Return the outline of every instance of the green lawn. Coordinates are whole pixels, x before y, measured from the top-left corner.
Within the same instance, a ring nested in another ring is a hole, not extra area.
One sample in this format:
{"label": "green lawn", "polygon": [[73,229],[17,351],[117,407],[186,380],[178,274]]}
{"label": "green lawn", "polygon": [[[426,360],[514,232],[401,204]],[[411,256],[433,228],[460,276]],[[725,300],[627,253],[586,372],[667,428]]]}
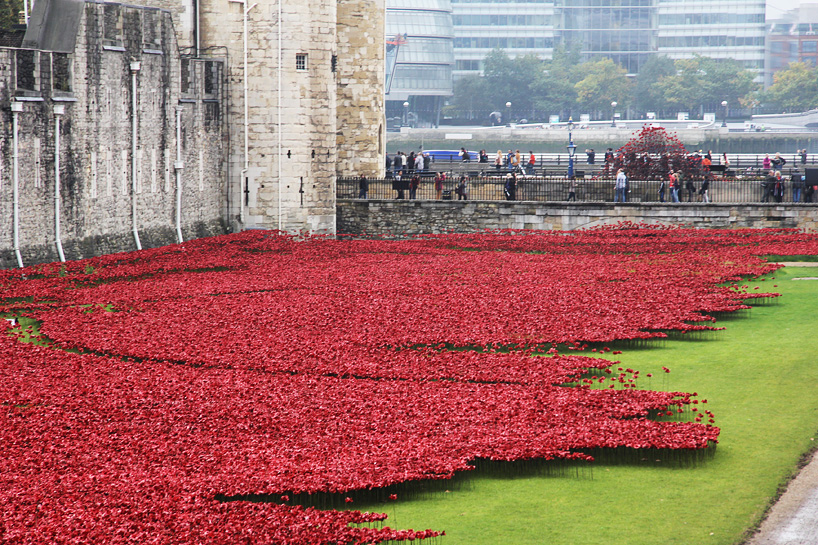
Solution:
{"label": "green lawn", "polygon": [[[668,461],[621,464],[593,463],[591,469],[559,476],[521,475],[513,477],[499,477],[473,472],[463,485],[416,499],[404,499],[388,504],[355,505],[356,509],[388,512],[390,527],[446,530],[445,545],[516,544],[582,545],[728,544],[741,543],[746,530],[757,523],[781,484],[791,475],[803,454],[813,447],[818,427],[818,336],[814,330],[818,313],[818,280],[793,281],[795,277],[818,276],[818,269],[790,268],[777,272],[774,279],[756,283],[765,291],[779,291],[783,298],[718,322],[727,328],[700,340],[666,341],[649,348],[626,348],[617,358],[627,367],[654,374],[653,379],[640,379],[640,387],[695,392],[708,401],[722,431],[715,457],[696,466],[681,467]],[[661,366],[668,366],[672,372],[665,376]]]}

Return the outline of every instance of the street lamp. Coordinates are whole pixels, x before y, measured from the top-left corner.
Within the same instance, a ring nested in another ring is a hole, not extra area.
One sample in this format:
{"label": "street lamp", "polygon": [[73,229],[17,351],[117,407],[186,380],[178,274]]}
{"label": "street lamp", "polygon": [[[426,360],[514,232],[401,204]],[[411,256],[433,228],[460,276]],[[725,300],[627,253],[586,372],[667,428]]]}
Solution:
{"label": "street lamp", "polygon": [[727,109],[728,103],[725,99],[721,102],[721,106],[722,106],[724,110],[724,114],[723,121],[721,125],[721,127],[727,127],[726,121],[727,115]]}
{"label": "street lamp", "polygon": [[611,102],[612,114],[612,122],[611,127],[616,127],[615,120],[615,111],[617,104],[616,100]]}
{"label": "street lamp", "polygon": [[409,103],[410,102],[406,101],[403,104],[404,111],[403,120],[403,126],[407,126],[408,124],[408,115]]}
{"label": "street lamp", "polygon": [[509,126],[511,125],[511,121],[510,110],[512,104],[509,100],[505,105],[506,109],[506,113],[507,125]]}
{"label": "street lamp", "polygon": [[572,136],[572,132],[574,128],[574,124],[570,116],[567,124],[567,128],[569,132],[569,143],[567,147],[568,153],[568,172],[567,174],[569,179],[574,176],[574,157],[577,146],[573,143]]}

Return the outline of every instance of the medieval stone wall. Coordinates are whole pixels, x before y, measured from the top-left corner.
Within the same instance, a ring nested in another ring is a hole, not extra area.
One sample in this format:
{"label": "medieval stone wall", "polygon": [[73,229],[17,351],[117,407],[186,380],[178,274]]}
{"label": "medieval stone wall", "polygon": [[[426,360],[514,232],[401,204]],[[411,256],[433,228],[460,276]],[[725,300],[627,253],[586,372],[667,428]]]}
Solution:
{"label": "medieval stone wall", "polygon": [[[336,53],[336,2],[293,3],[289,2],[230,3],[217,0],[201,0],[203,47],[227,46],[229,91],[231,200],[230,222],[240,228],[264,228],[329,233],[335,230],[336,88],[333,58]],[[247,63],[245,72],[244,24],[245,10],[247,19]],[[245,156],[245,133],[248,140],[248,152]]]}
{"label": "medieval stone wall", "polygon": [[818,231],[818,207],[814,204],[798,204],[776,205],[752,204],[746,205],[724,204],[564,203],[486,201],[414,201],[338,199],[338,234],[351,234],[377,233],[395,236],[452,232],[465,233],[493,229],[571,230],[618,223],[624,221],[653,224],[682,225],[698,228],[798,228],[813,232]]}
{"label": "medieval stone wall", "polygon": [[337,175],[366,175],[370,177],[382,177],[384,170],[385,135],[384,117],[385,53],[384,39],[385,25],[385,0],[343,0],[338,2],[338,51],[337,55],[338,111],[337,145],[338,151]]}
{"label": "medieval stone wall", "polygon": [[[67,54],[27,49],[0,49],[0,101],[7,105],[13,101],[23,106],[19,114],[19,227],[20,249],[24,264],[57,260],[55,141],[57,118],[54,108],[65,107],[60,119],[60,233],[66,259],[77,259],[105,253],[135,249],[133,205],[136,201],[135,226],[143,248],[176,242],[176,107],[182,105],[181,226],[184,239],[223,232],[225,207],[224,174],[224,84],[203,75],[209,69],[219,79],[220,62],[188,59],[186,71],[192,81],[183,94],[181,81],[182,67],[170,12],[94,2],[86,2],[83,9],[73,53]],[[3,120],[0,198],[0,216],[6,218],[0,225],[0,267],[17,266],[13,245],[13,148],[12,114],[7,106],[0,111]],[[136,68],[137,124],[136,155],[132,151],[132,68]]]}

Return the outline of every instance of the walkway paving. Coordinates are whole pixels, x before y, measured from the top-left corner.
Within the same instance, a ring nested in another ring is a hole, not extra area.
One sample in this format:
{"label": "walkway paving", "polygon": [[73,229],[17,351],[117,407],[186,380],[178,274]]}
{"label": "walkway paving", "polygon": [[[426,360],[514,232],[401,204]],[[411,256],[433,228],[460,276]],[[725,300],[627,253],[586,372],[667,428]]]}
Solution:
{"label": "walkway paving", "polygon": [[789,485],[786,491],[772,508],[757,534],[747,541],[745,545],[818,545],[818,452],[816,452],[809,463]]}

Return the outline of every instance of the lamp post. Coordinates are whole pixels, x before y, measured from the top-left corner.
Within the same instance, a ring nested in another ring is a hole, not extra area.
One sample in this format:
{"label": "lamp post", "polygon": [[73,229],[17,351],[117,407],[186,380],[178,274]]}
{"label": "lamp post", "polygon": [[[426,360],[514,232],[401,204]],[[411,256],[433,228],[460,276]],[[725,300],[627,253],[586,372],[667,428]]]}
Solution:
{"label": "lamp post", "polygon": [[721,127],[727,127],[726,121],[727,115],[727,109],[728,103],[725,99],[721,102],[721,106],[723,107],[724,112],[723,121],[721,125]]}
{"label": "lamp post", "polygon": [[509,127],[511,124],[511,118],[510,113],[511,105],[512,105],[510,101],[509,101],[505,103],[507,124]]}
{"label": "lamp post", "polygon": [[408,114],[409,102],[405,101],[403,104],[404,111],[403,116],[403,126],[407,126],[408,124]]}
{"label": "lamp post", "polygon": [[611,127],[616,127],[615,118],[615,111],[617,104],[616,100],[611,102],[612,114],[612,122]]}
{"label": "lamp post", "polygon": [[574,176],[574,157],[577,146],[573,142],[572,137],[572,133],[574,126],[571,116],[569,120],[567,124],[567,128],[569,132],[569,142],[567,147],[568,153],[568,172],[567,174],[569,179]]}

